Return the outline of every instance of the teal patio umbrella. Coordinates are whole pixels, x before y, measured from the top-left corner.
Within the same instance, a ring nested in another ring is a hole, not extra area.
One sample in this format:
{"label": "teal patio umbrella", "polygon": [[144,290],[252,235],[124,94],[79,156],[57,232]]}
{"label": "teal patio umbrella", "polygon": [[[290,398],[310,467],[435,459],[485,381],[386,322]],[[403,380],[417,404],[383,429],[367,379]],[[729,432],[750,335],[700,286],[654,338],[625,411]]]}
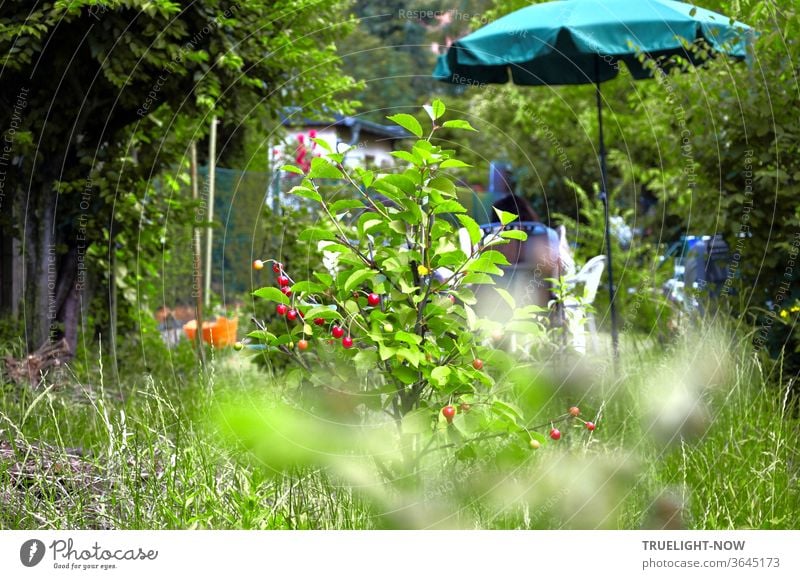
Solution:
{"label": "teal patio umbrella", "polygon": [[686,3],[669,0],[562,0],[528,6],[501,18],[458,40],[438,60],[433,78],[454,84],[469,85],[512,82],[521,86],[595,84],[599,131],[600,194],[605,206],[605,245],[607,254],[612,340],[615,355],[618,347],[618,337],[609,225],[606,156],[603,134],[600,84],[619,75],[620,63],[625,63],[634,79],[652,78],[652,68],[642,64],[641,55],[658,63],[668,57],[681,56],[696,65],[701,58],[689,46],[701,41],[707,45],[707,54],[725,54],[738,59],[745,59],[753,30],[746,25],[714,12]]}

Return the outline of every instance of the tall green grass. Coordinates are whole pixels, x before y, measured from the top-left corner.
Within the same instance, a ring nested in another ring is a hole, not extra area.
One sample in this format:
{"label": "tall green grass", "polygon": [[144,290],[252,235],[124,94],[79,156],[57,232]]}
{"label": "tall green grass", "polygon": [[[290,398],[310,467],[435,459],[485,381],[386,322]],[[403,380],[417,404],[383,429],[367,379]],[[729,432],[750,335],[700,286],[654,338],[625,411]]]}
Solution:
{"label": "tall green grass", "polygon": [[[783,384],[763,368],[744,340],[714,338],[711,348],[702,349],[690,340],[666,352],[654,344],[625,352],[619,373],[592,387],[580,388],[593,374],[580,364],[543,414],[562,411],[565,402],[577,400],[597,418],[598,428],[592,437],[574,436],[563,445],[539,449],[526,464],[501,477],[490,491],[441,496],[441,506],[451,514],[437,520],[439,526],[493,528],[613,528],[676,527],[706,529],[800,527],[800,486],[798,482],[800,423],[787,379]],[[109,384],[99,356],[79,372],[65,371],[57,381],[37,390],[5,383],[0,391],[0,529],[173,529],[196,528],[235,529],[366,529],[400,524],[384,512],[394,497],[392,490],[367,496],[352,488],[346,480],[321,468],[302,468],[275,475],[233,445],[224,444],[208,419],[223,394],[268,388],[264,374],[235,354],[217,353],[208,372],[186,370],[151,373],[123,370],[120,383]],[[677,384],[676,423],[663,411],[676,402],[666,393]],[[466,488],[480,477],[460,477],[459,484]],[[460,462],[447,462],[468,473]]]}

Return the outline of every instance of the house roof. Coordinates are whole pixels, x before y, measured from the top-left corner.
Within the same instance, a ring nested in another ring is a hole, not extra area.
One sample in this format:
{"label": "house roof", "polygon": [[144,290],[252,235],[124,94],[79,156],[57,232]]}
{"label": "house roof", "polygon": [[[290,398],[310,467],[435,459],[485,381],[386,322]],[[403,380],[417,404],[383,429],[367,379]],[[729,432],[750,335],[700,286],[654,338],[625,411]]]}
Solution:
{"label": "house roof", "polygon": [[413,135],[400,126],[392,125],[385,125],[356,117],[337,114],[332,115],[333,119],[321,120],[308,118],[302,115],[302,108],[297,107],[281,112],[281,124],[288,127],[319,127],[326,128],[336,126],[341,126],[362,131],[386,138],[395,139],[404,139],[413,137]]}

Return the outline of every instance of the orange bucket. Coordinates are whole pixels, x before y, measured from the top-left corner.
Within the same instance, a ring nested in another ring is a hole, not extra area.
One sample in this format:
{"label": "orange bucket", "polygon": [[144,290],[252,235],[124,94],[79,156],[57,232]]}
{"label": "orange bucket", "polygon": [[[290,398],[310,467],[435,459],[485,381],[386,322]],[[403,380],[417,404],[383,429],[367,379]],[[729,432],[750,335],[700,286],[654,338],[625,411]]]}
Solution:
{"label": "orange bucket", "polygon": [[[210,322],[204,322],[202,325],[202,333],[203,341],[216,347],[221,347],[233,345],[236,341],[238,326],[238,318],[231,319],[220,317],[216,321]],[[184,333],[191,342],[195,339],[197,328],[197,320],[191,320],[183,326]]]}

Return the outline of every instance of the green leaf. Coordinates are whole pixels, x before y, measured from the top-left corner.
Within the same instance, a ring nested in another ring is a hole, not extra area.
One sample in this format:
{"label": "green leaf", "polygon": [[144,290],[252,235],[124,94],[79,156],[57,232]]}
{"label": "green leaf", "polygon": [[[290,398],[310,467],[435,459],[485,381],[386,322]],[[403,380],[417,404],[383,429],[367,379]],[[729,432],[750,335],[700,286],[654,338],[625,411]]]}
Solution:
{"label": "green leaf", "polygon": [[473,291],[468,288],[460,288],[456,290],[451,290],[450,294],[451,293],[456,296],[459,300],[465,304],[469,305],[473,305],[478,303]]}
{"label": "green leaf", "polygon": [[[402,382],[407,385],[413,384],[418,380],[419,372],[408,366],[402,365],[392,367],[392,374]],[[394,350],[392,350],[392,356],[394,356]]]}
{"label": "green leaf", "polygon": [[464,270],[472,273],[478,272],[499,275],[503,275],[503,271],[488,259],[479,258],[467,264]]}
{"label": "green leaf", "polygon": [[387,117],[387,119],[401,126],[420,139],[423,134],[423,130],[419,122],[413,116],[403,113],[398,114]]}
{"label": "green leaf", "polygon": [[394,336],[395,340],[400,341],[407,343],[411,345],[417,345],[421,343],[422,338],[418,335],[407,332],[401,330],[396,332]]}
{"label": "green leaf", "polygon": [[253,295],[271,301],[289,305],[290,301],[288,297],[281,292],[278,288],[272,287],[257,288],[253,293]]}
{"label": "green leaf", "polygon": [[312,179],[343,179],[344,177],[343,173],[324,158],[320,157],[314,157],[311,161],[311,168],[307,176]]}
{"label": "green leaf", "polygon": [[526,232],[519,230],[510,230],[508,231],[504,231],[500,232],[501,238],[506,239],[512,239],[522,241],[526,241],[528,237]]}
{"label": "green leaf", "polygon": [[394,358],[396,354],[396,350],[382,343],[378,344],[379,355],[382,361]]}
{"label": "green leaf", "polygon": [[508,305],[512,309],[516,309],[516,302],[512,295],[506,290],[502,288],[495,286],[495,290]]}
{"label": "green leaf", "polygon": [[390,155],[413,164],[418,164],[420,160],[414,155],[410,151],[394,151],[390,153]]}
{"label": "green leaf", "polygon": [[322,293],[327,289],[326,286],[317,283],[306,281],[301,281],[294,284],[291,289],[293,293]]}
{"label": "green leaf", "polygon": [[466,213],[466,208],[458,202],[453,200],[449,200],[442,203],[435,207],[433,214],[450,213]]}
{"label": "green leaf", "polygon": [[447,384],[447,380],[451,372],[451,368],[447,366],[438,366],[432,370],[431,375],[431,379],[432,383],[436,386],[441,387]]}
{"label": "green leaf", "polygon": [[311,139],[312,141],[324,149],[329,153],[334,153],[334,151],[329,143],[325,140],[321,138],[317,137]]}
{"label": "green leaf", "polygon": [[301,186],[294,186],[289,192],[290,194],[309,199],[321,203],[322,199],[319,193],[313,189]]}
{"label": "green leaf", "polygon": [[420,434],[431,431],[431,411],[426,408],[420,408],[410,412],[403,417],[401,424],[401,429],[404,434]]}
{"label": "green leaf", "polygon": [[434,99],[432,106],[432,110],[433,116],[432,120],[435,120],[441,117],[446,111],[446,107],[444,103],[439,99]]}
{"label": "green leaf", "polygon": [[317,272],[314,272],[314,276],[324,285],[327,287],[331,287],[333,284],[333,278],[330,274]]}
{"label": "green leaf", "polygon": [[367,280],[375,276],[375,272],[370,269],[362,269],[354,272],[348,277],[343,289],[347,292],[351,291],[362,284]]}
{"label": "green leaf", "polygon": [[411,195],[415,193],[416,187],[414,181],[407,176],[402,174],[390,174],[383,176],[380,180],[380,182],[389,184],[395,187],[405,193]]}
{"label": "green leaf", "polygon": [[521,421],[523,420],[523,415],[521,409],[513,404],[497,400],[493,401],[491,406],[493,411],[498,414],[506,416],[514,422]]}
{"label": "green leaf", "polygon": [[305,173],[300,168],[293,165],[288,164],[281,166],[281,170],[287,172],[303,175]]}
{"label": "green leaf", "polygon": [[329,208],[330,212],[335,215],[341,213],[348,211],[352,209],[360,209],[364,207],[364,205],[361,201],[353,199],[341,199],[331,204]]}
{"label": "green leaf", "polygon": [[474,284],[478,285],[483,284],[494,284],[494,280],[490,276],[485,273],[470,273],[463,278],[462,283],[465,285]]}
{"label": "green leaf", "polygon": [[304,230],[297,238],[301,241],[315,242],[322,241],[335,241],[336,238],[333,232],[319,227],[311,227]]}
{"label": "green leaf", "polygon": [[480,256],[481,259],[489,261],[494,264],[507,266],[511,264],[510,263],[505,255],[498,251],[494,250],[488,250],[482,252]]}
{"label": "green leaf", "polygon": [[424,361],[424,354],[418,349],[405,348],[401,348],[397,350],[397,358],[400,360],[407,360],[410,364],[416,368]]}
{"label": "green leaf", "polygon": [[305,317],[309,319],[317,318],[321,318],[325,320],[338,319],[342,319],[341,315],[335,308],[335,306],[317,306],[312,308],[305,313]]}
{"label": "green leaf", "polygon": [[455,185],[452,180],[442,175],[440,175],[432,179],[431,179],[427,186],[430,188],[450,194],[454,194],[456,190]]}
{"label": "green leaf", "polygon": [[469,122],[465,120],[451,120],[443,123],[443,128],[449,128],[460,129],[477,132],[477,130],[471,126]]}
{"label": "green leaf", "polygon": [[518,216],[512,213],[500,210],[494,207],[493,208],[497,215],[500,219],[503,226],[507,225],[517,219]]}
{"label": "green leaf", "polygon": [[460,160],[456,159],[448,159],[441,162],[439,166],[441,169],[448,168],[461,168],[472,167],[472,166]]}
{"label": "green leaf", "polygon": [[359,177],[365,188],[369,188],[374,180],[374,172],[369,170],[365,170],[358,168],[356,170]]}
{"label": "green leaf", "polygon": [[251,338],[256,339],[260,341],[269,343],[275,340],[276,336],[269,332],[262,330],[255,330],[248,333],[247,336]]}
{"label": "green leaf", "polygon": [[477,222],[468,215],[459,215],[456,216],[462,225],[468,232],[472,245],[476,245],[482,238],[483,234]]}

